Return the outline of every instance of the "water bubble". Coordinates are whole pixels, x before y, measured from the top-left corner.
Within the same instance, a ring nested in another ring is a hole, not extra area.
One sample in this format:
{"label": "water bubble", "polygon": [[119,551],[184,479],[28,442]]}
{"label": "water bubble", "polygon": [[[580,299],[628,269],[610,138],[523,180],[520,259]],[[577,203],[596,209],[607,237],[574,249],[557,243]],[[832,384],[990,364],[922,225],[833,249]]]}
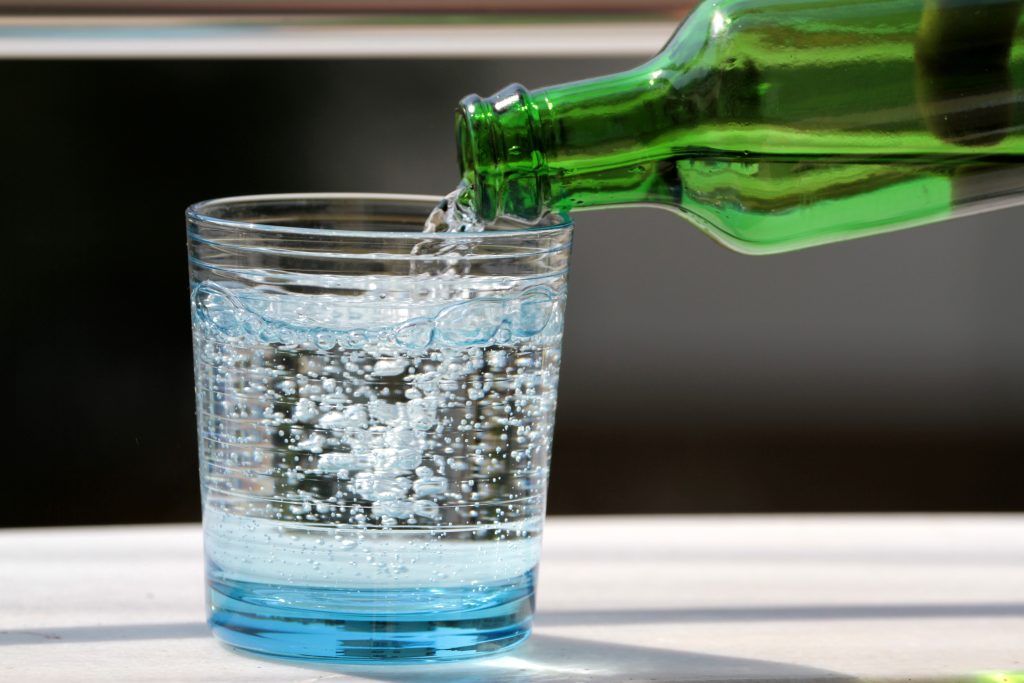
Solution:
{"label": "water bubble", "polygon": [[325,351],[331,350],[336,345],[336,339],[333,333],[326,331],[320,331],[315,334],[315,343],[318,348]]}
{"label": "water bubble", "polygon": [[408,427],[403,425],[399,425],[388,430],[384,436],[384,442],[389,446],[396,448],[419,448],[421,442],[420,437],[415,431]]}
{"label": "water bubble", "polygon": [[547,325],[554,309],[554,301],[552,293],[546,289],[533,289],[524,294],[519,301],[518,310],[514,318],[514,330],[517,335],[524,336],[531,336],[537,334]]}
{"label": "water bubble", "polygon": [[396,329],[394,336],[396,343],[408,349],[418,351],[424,349],[430,344],[434,331],[434,322],[428,319],[420,319],[407,322]]}
{"label": "water bubble", "polygon": [[436,476],[428,476],[417,479],[413,483],[413,490],[417,496],[427,496],[436,495],[446,492],[448,485],[448,481],[444,477]]}
{"label": "water bubble", "polygon": [[300,441],[295,445],[295,449],[301,451],[305,451],[313,453],[322,453],[325,441],[325,437],[319,433],[314,433],[308,438]]}
{"label": "water bubble", "polygon": [[439,507],[436,502],[429,500],[418,500],[413,503],[413,511],[416,515],[430,519],[439,519],[441,515]]}
{"label": "water bubble", "polygon": [[284,324],[275,325],[276,334],[282,345],[289,346],[295,344],[297,340],[296,335],[296,331]]}
{"label": "water bubble", "polygon": [[320,455],[317,469],[327,472],[337,472],[351,470],[367,470],[372,468],[374,464],[373,458],[368,453],[342,452],[330,452]]}
{"label": "water bubble", "polygon": [[396,358],[392,359],[379,359],[374,365],[372,371],[373,375],[381,377],[388,377],[397,376],[403,374],[408,367],[408,360],[401,358]]}
{"label": "water bubble", "polygon": [[304,502],[300,504],[294,504],[289,506],[289,510],[292,514],[297,515],[304,515],[310,513],[312,510],[312,506],[310,502]]}
{"label": "water bubble", "polygon": [[422,452],[411,448],[395,448],[387,447],[374,449],[371,454],[375,468],[393,470],[412,470],[422,461]]}
{"label": "water bubble", "polygon": [[350,422],[342,412],[332,411],[323,415],[319,421],[319,426],[325,429],[335,430],[339,430],[350,426]]}
{"label": "water bubble", "polygon": [[500,371],[505,369],[509,362],[509,355],[507,351],[500,349],[493,349],[486,352],[485,357],[486,362],[493,371]]}
{"label": "water bubble", "polygon": [[449,468],[454,472],[463,472],[469,470],[469,464],[465,460],[449,457],[446,461]]}
{"label": "water bubble", "polygon": [[362,348],[368,341],[367,331],[358,329],[349,331],[344,338],[345,346],[348,348]]}
{"label": "water bubble", "polygon": [[335,535],[334,540],[331,546],[331,550],[339,550],[343,551],[352,549],[357,545],[357,541],[354,539]]}
{"label": "water bubble", "polygon": [[502,302],[495,299],[483,298],[455,305],[440,314],[437,319],[437,329],[444,340],[451,343],[462,345],[485,343],[493,337],[502,321],[504,314],[504,306]]}
{"label": "water bubble", "polygon": [[386,474],[381,474],[370,472],[362,472],[357,474],[353,480],[352,485],[354,492],[366,499],[372,501],[387,499],[395,499],[404,497],[411,487],[411,481],[405,477],[393,477]]}
{"label": "water bubble", "polygon": [[[403,518],[413,514],[414,505],[411,501],[404,500],[380,499],[373,502],[371,511],[374,516],[381,517]],[[397,521],[393,519],[392,524]]]}
{"label": "water bubble", "polygon": [[308,398],[301,398],[296,404],[293,409],[292,416],[295,421],[302,422],[313,422],[319,414],[316,403]]}
{"label": "water bubble", "polygon": [[236,296],[226,288],[214,283],[207,282],[199,286],[193,291],[192,298],[194,314],[198,322],[209,324],[226,337],[239,337],[245,331],[246,323],[252,324],[253,316],[245,311],[244,306]]}
{"label": "water bubble", "polygon": [[432,429],[437,423],[437,402],[434,398],[412,399],[406,405],[406,409],[407,419],[414,429],[425,431]]}
{"label": "water bubble", "polygon": [[380,423],[392,423],[398,421],[401,417],[401,409],[398,405],[379,400],[373,400],[368,406],[369,416]]}
{"label": "water bubble", "polygon": [[343,411],[332,411],[325,414],[321,417],[318,424],[323,428],[332,430],[355,429],[366,429],[369,419],[366,408],[363,404],[347,406]]}

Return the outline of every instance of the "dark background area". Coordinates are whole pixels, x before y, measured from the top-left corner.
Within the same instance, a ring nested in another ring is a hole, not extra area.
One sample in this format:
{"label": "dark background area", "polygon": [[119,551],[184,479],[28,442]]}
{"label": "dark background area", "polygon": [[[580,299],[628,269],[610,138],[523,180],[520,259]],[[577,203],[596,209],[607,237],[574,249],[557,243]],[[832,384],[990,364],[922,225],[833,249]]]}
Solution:
{"label": "dark background area", "polygon": [[[578,215],[549,506],[551,513],[915,510],[1024,510],[1019,484],[1024,478],[1024,210],[1018,209],[773,257],[745,257],[725,251],[669,212],[636,208]],[[489,94],[512,80],[534,87],[619,70],[629,62],[585,60],[426,61],[0,62],[7,232],[8,361],[14,365],[14,418],[0,526],[199,520],[199,507],[183,209],[196,200],[234,194],[307,191],[446,192],[457,182],[451,111],[468,91]]]}

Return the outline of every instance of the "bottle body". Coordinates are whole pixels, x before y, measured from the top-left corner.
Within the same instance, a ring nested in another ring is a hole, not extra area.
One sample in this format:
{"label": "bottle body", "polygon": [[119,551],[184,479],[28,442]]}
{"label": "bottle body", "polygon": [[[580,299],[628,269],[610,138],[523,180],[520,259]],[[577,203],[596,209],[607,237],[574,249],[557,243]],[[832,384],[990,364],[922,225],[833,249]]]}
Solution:
{"label": "bottle body", "polygon": [[782,251],[927,223],[960,214],[1024,202],[1024,28],[1020,0],[847,0],[841,3],[800,0],[723,0],[700,5],[659,55],[642,66],[620,74],[530,92],[516,85],[486,100],[472,96],[462,102],[458,120],[460,161],[481,216],[513,215],[531,219],[545,212],[649,203],[673,209],[731,249],[752,253]]}

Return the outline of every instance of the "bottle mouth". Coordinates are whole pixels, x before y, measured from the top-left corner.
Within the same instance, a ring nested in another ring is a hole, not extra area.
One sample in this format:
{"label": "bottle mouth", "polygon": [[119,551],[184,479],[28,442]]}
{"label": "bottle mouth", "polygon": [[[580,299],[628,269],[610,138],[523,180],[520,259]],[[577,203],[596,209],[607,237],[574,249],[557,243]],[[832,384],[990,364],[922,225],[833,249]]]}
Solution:
{"label": "bottle mouth", "polygon": [[547,182],[544,172],[544,160],[538,132],[538,115],[528,92],[522,85],[512,84],[487,99],[475,94],[462,98],[456,112],[456,134],[462,178],[472,189],[472,207],[477,216],[486,222],[501,216],[509,216],[531,224],[546,214]]}
{"label": "bottle mouth", "polygon": [[462,180],[472,188],[471,196],[472,208],[477,217],[485,221],[493,221],[497,217],[498,209],[495,194],[492,190],[493,183],[485,181],[486,169],[494,167],[494,158],[487,153],[494,150],[494,144],[484,144],[488,134],[484,129],[488,118],[489,104],[477,94],[471,94],[461,100],[456,111],[456,138],[459,167]]}

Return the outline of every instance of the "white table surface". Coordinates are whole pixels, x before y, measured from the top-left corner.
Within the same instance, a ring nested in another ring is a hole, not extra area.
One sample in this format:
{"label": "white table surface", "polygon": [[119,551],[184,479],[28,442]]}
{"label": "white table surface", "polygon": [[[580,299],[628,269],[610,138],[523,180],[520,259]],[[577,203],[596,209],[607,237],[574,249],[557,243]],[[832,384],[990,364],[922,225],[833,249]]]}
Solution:
{"label": "white table surface", "polygon": [[235,654],[213,641],[204,624],[201,534],[197,525],[0,530],[0,681],[424,681],[446,683],[481,681],[806,681],[853,679],[876,681],[1024,681],[1024,515],[870,515],[756,516],[695,516],[551,518],[546,529],[535,632],[526,645],[506,657],[456,665],[351,667],[337,670],[296,667]]}

